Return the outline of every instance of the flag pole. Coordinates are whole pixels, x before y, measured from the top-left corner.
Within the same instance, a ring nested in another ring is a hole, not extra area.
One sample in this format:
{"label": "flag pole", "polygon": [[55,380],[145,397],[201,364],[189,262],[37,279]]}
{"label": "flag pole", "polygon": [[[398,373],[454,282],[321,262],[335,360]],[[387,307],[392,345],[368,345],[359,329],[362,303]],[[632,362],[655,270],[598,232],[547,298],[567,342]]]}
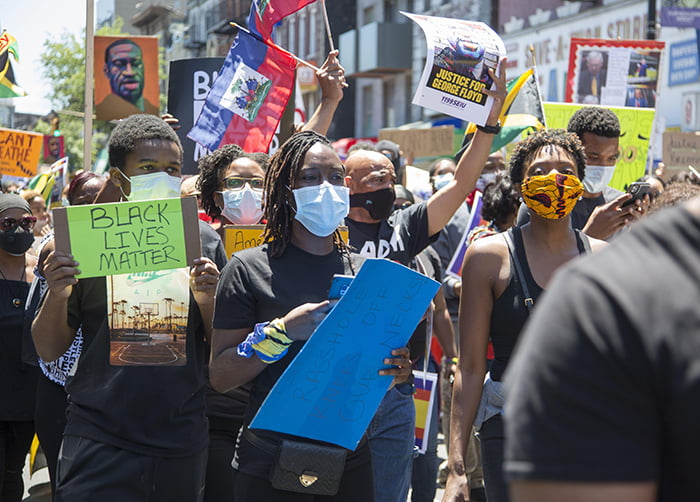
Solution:
{"label": "flag pole", "polygon": [[271,47],[286,53],[295,60],[299,63],[308,67],[315,71],[319,71],[318,67],[302,59],[288,51],[277,45],[268,40],[263,39],[257,34],[234,22],[229,22],[230,25],[240,30],[245,32],[253,37],[259,41]]}
{"label": "flag pole", "polygon": [[91,157],[92,149],[92,139],[93,117],[92,113],[93,103],[94,71],[94,0],[87,0],[86,19],[86,31],[85,84],[84,142],[83,155],[83,170],[90,171],[92,167]]}
{"label": "flag pole", "polygon": [[325,0],[321,0],[323,16],[326,30],[327,36],[329,42],[330,50],[334,51],[335,49],[333,41],[332,36]]}

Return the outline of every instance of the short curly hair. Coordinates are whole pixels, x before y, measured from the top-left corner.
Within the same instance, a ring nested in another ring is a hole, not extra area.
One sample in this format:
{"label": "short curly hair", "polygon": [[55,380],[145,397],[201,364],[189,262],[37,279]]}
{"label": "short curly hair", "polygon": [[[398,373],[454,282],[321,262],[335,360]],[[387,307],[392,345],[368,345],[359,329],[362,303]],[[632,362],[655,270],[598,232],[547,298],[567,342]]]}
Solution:
{"label": "short curly hair", "polygon": [[576,165],[579,179],[583,179],[585,175],[586,158],[583,146],[579,138],[574,134],[561,129],[541,129],[517,144],[510,158],[510,177],[512,181],[516,186],[520,186],[524,178],[525,166],[544,148],[548,146],[554,146],[570,154]]}
{"label": "short curly hair", "polygon": [[233,144],[229,144],[221,147],[205,156],[200,158],[198,162],[199,176],[196,186],[200,192],[200,200],[203,210],[212,218],[218,218],[221,214],[221,210],[216,204],[214,198],[215,192],[219,190],[220,185],[230,164],[239,158],[247,158],[252,160],[258,164],[266,172],[269,164],[269,155],[262,153],[247,153],[237,145]]}
{"label": "short curly hair", "polygon": [[108,145],[109,165],[121,170],[125,164],[127,155],[135,150],[138,141],[149,140],[162,140],[174,142],[180,151],[180,160],[182,160],[183,149],[180,140],[172,127],[159,117],[147,114],[136,114],[119,121],[109,137]]}
{"label": "short curly hair", "polygon": [[576,134],[582,142],[584,133],[590,133],[599,136],[610,138],[616,138],[621,136],[620,122],[616,114],[610,110],[606,108],[598,106],[588,106],[579,109],[572,115],[567,126],[567,131]]}

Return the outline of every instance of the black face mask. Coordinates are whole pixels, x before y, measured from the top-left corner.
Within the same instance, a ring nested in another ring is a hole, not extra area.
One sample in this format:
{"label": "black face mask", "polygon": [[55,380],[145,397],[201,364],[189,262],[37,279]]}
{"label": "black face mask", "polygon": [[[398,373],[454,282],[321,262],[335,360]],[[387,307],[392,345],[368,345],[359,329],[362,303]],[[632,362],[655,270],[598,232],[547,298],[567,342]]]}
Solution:
{"label": "black face mask", "polygon": [[0,248],[1,248],[8,253],[14,256],[21,256],[31,247],[34,241],[34,234],[30,231],[18,231],[0,231]]}
{"label": "black face mask", "polygon": [[367,209],[371,217],[376,220],[383,220],[389,217],[393,211],[393,205],[395,198],[395,194],[393,188],[386,188],[370,192],[354,194],[350,194],[350,207],[359,207]]}

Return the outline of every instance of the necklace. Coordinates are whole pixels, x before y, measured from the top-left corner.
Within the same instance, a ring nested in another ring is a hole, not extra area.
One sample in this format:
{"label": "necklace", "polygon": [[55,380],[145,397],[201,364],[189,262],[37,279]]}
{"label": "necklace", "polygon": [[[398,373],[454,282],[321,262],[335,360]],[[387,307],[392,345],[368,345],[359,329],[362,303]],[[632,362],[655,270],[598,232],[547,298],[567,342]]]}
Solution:
{"label": "necklace", "polygon": [[[23,299],[19,296],[16,296],[11,299],[11,303],[14,308],[22,308],[24,303]],[[22,268],[22,273],[21,277],[19,281],[24,283],[26,276],[26,258]],[[0,271],[0,275],[4,280],[8,280],[1,268]]]}

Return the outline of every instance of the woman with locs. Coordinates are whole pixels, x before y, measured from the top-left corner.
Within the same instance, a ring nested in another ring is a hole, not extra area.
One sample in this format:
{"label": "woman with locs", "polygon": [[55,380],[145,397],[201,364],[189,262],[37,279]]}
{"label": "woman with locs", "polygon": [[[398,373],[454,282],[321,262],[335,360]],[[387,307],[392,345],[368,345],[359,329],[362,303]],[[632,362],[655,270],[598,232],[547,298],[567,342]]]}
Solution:
{"label": "woman with locs", "polygon": [[[344,186],[345,168],[326,138],[309,130],[292,136],[272,158],[265,179],[264,192],[265,245],[235,253],[223,271],[217,292],[209,378],[214,388],[223,392],[252,381],[252,389],[234,459],[237,474],[234,499],[238,502],[268,500],[314,501],[317,496],[278,488],[269,480],[282,439],[290,436],[263,430],[250,431],[247,426],[277,380],[330,309],[328,291],[334,274],[354,274],[359,266],[344,244],[337,229],[347,214],[349,206],[349,190]],[[370,453],[366,441],[362,440],[355,451],[348,451],[337,493],[322,497],[326,501],[372,501],[374,496]],[[378,369],[382,363],[395,367],[380,370],[378,374],[394,376],[394,383],[405,380],[411,371],[408,349],[401,348],[392,351],[384,361],[377,361]],[[292,437],[295,441],[315,445],[324,444],[305,438]]]}
{"label": "woman with locs", "polygon": [[[476,240],[468,247],[462,271],[462,291],[459,316],[460,357],[454,383],[451,422],[451,440],[448,460],[449,472],[443,501],[451,502],[469,499],[469,486],[465,471],[467,442],[472,425],[479,431],[487,501],[494,502],[508,501],[508,487],[502,476],[503,438],[501,380],[529,312],[560,266],[590,249],[596,249],[606,244],[571,228],[569,214],[583,192],[582,180],[585,173],[585,156],[582,144],[577,137],[562,130],[540,130],[517,145],[510,159],[510,175],[530,213],[530,223],[502,233]],[[486,354],[489,338],[493,344],[495,357],[486,380]]]}

